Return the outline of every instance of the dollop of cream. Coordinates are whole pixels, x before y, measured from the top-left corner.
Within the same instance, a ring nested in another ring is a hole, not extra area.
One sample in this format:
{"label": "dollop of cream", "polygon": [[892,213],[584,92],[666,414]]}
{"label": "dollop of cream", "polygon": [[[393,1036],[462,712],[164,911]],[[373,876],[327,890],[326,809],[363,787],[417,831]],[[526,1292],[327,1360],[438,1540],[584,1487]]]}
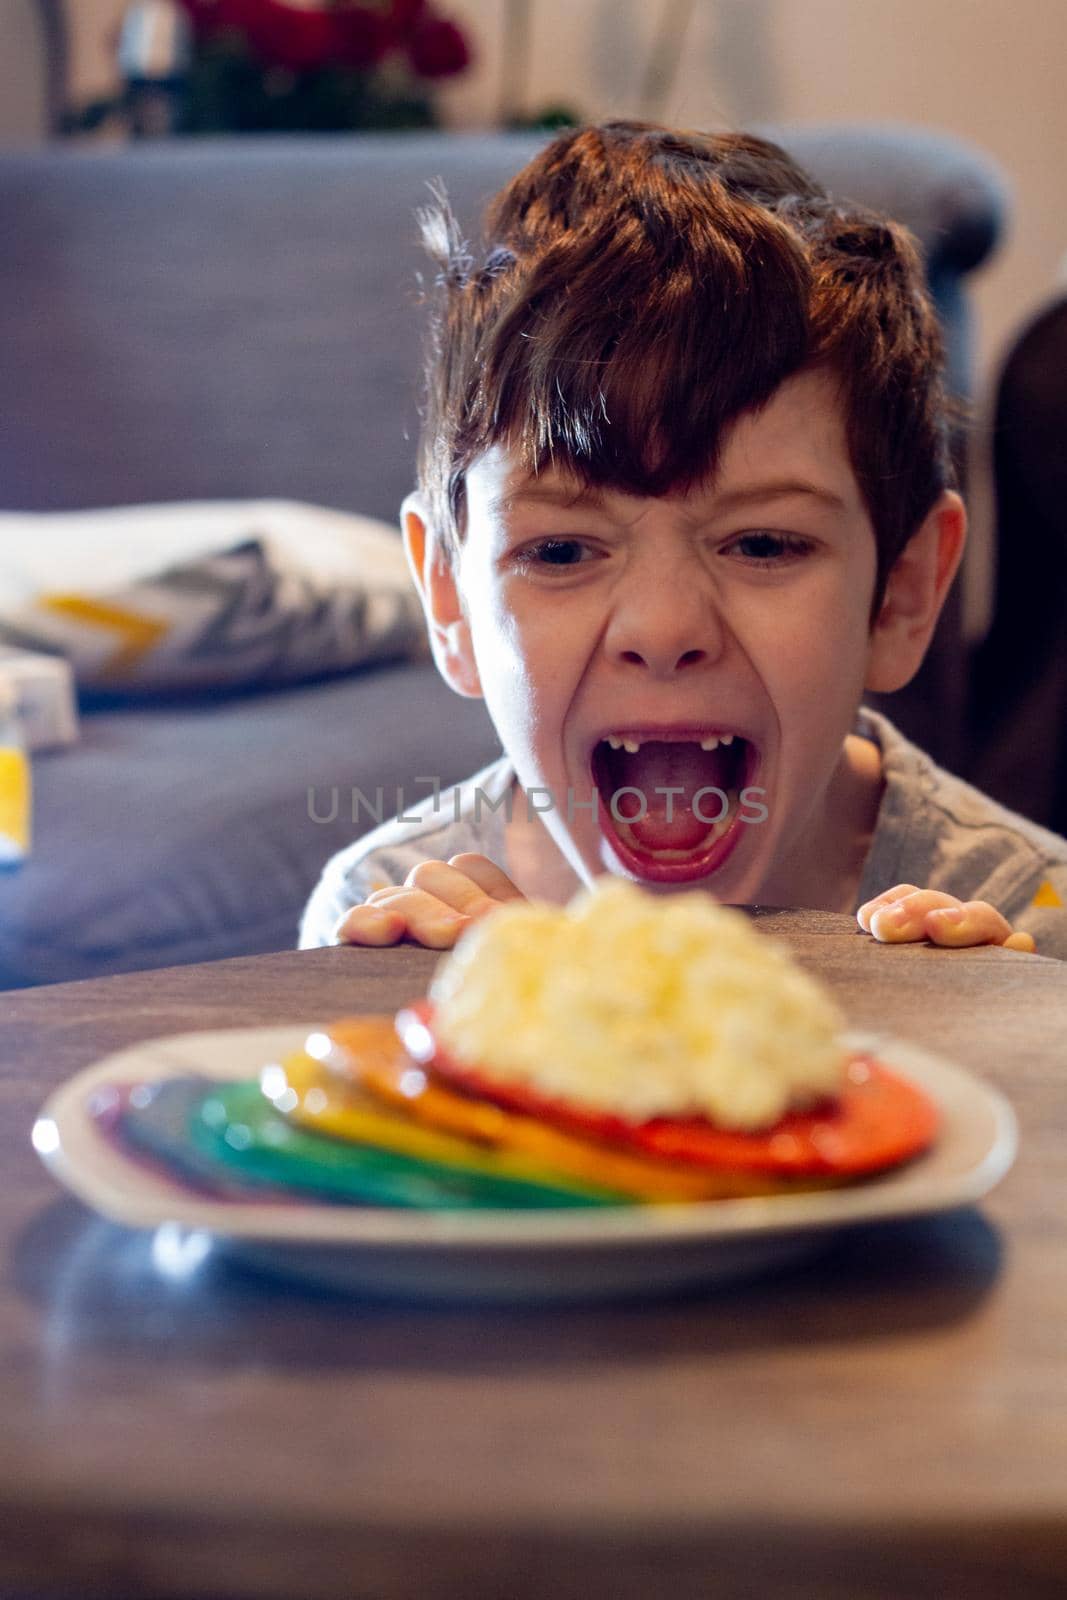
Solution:
{"label": "dollop of cream", "polygon": [[757,929],[743,912],[723,906],[701,890],[662,898],[621,879],[603,878],[562,909],[532,901],[508,903],[471,927],[438,968],[430,989],[440,1041],[453,1057],[491,1077],[637,1123],[658,1116],[702,1116],[727,1129],[753,1131],[772,1126],[787,1112],[841,1091],[846,1059],[838,1038],[845,1021],[828,994],[798,966],[788,949]]}

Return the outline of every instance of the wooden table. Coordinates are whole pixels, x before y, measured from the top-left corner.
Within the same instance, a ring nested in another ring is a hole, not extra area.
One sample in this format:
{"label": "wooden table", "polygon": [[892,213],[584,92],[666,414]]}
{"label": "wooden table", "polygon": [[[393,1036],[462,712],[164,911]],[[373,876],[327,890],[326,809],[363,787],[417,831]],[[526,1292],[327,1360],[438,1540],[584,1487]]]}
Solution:
{"label": "wooden table", "polygon": [[842,916],[774,912],[765,919],[837,992],[855,1026],[887,1027],[989,1076],[1016,1104],[1023,1138],[1016,1168],[979,1211],[850,1233],[832,1255],[772,1279],[660,1303],[599,1308],[476,1311],[373,1305],[283,1284],[211,1258],[186,1281],[161,1277],[152,1265],[148,1238],[100,1220],[58,1191],[29,1146],[32,1116],[51,1087],[101,1054],[145,1037],[202,1027],[320,1019],[352,1010],[389,1009],[423,989],[434,958],[424,951],[326,950],[230,961],[0,996],[0,1594],[283,1598],[290,1600],[464,1597],[624,1600],[652,1597],[963,1597],[978,1600],[1067,1594],[1067,971],[1061,963],[989,949],[961,952],[875,945]]}

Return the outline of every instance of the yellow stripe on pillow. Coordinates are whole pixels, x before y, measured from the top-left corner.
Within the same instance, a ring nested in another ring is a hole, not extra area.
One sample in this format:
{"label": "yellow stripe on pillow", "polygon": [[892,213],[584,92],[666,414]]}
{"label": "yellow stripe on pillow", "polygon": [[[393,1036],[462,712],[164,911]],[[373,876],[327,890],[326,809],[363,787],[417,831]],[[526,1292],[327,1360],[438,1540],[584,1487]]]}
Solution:
{"label": "yellow stripe on pillow", "polygon": [[35,605],[86,626],[115,631],[123,641],[101,667],[101,672],[119,677],[133,670],[138,664],[171,629],[168,621],[154,618],[83,595],[56,593],[38,596]]}

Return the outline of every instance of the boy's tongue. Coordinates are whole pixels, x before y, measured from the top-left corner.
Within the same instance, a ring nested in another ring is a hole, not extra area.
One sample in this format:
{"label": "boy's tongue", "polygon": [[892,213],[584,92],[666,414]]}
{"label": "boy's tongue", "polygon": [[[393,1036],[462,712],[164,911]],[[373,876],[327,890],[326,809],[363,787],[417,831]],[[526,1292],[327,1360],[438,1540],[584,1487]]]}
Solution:
{"label": "boy's tongue", "polygon": [[[721,797],[713,793],[700,796],[701,817],[693,812],[693,800],[701,789],[716,788],[729,793],[735,762],[728,748],[704,752],[696,742],[651,742],[643,743],[637,753],[612,752],[606,766],[610,775],[609,793],[627,787],[638,789],[647,803],[647,814],[639,820],[637,814],[642,809],[637,795],[623,794],[616,803],[616,810],[627,823],[637,845],[649,851],[693,849],[705,840],[716,816],[723,808]],[[668,789],[682,790],[671,795],[661,792]]]}

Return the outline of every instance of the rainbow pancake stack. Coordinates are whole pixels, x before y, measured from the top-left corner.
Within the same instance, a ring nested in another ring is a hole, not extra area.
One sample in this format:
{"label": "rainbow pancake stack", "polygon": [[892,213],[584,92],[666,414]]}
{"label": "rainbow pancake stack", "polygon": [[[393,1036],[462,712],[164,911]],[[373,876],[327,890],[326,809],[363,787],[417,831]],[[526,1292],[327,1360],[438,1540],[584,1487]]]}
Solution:
{"label": "rainbow pancake stack", "polygon": [[866,1179],[919,1155],[937,1135],[937,1110],[918,1089],[866,1056],[848,1055],[840,1045],[842,1018],[821,988],[747,918],[699,893],[662,898],[610,879],[561,910],[532,902],[511,902],[472,927],[438,969],[428,997],[392,1016],[356,1016],[309,1035],[302,1050],[264,1065],[257,1079],[223,1083],[187,1076],[124,1087],[99,1098],[100,1120],[123,1147],[188,1188],[217,1198],[453,1210],[527,1210],[675,1203],[794,1192]]}

